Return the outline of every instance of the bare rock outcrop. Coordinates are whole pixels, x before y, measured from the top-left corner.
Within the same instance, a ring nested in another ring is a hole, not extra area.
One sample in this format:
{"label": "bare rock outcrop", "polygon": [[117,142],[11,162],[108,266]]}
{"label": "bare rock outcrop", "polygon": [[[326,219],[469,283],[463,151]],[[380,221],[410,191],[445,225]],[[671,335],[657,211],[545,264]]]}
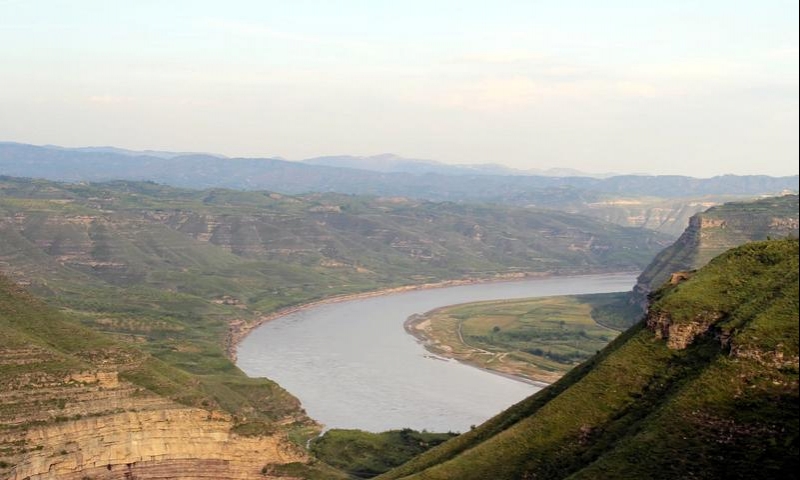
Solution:
{"label": "bare rock outcrop", "polygon": [[721,314],[717,313],[707,313],[699,315],[692,320],[687,322],[674,322],[669,313],[665,312],[649,313],[646,320],[647,327],[652,330],[657,338],[666,340],[668,348],[676,350],[683,350],[693,342],[696,337],[709,331],[709,328],[713,325],[721,318]]}
{"label": "bare rock outcrop", "polygon": [[31,448],[13,469],[10,479],[132,478],[213,478],[244,479],[259,478],[261,469],[265,463],[288,463],[308,460],[303,452],[281,436],[245,437],[231,432],[231,419],[225,415],[213,415],[206,410],[176,407],[172,409],[120,413],[80,419],[33,428],[27,431],[24,440]]}
{"label": "bare rock outcrop", "polygon": [[9,480],[60,479],[248,479],[265,478],[261,471],[264,465],[308,461],[306,452],[287,438],[286,433],[277,423],[273,432],[260,435],[237,434],[235,417],[221,411],[189,407],[152,393],[123,379],[114,369],[64,371],[53,366],[62,365],[58,354],[32,345],[0,349],[0,368],[9,373],[1,378],[0,401],[0,478]]}

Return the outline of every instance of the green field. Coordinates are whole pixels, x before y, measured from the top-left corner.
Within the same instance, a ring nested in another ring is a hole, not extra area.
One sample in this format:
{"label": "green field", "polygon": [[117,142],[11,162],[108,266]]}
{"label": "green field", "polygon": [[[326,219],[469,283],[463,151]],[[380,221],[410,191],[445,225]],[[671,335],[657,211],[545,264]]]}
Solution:
{"label": "green field", "polygon": [[589,358],[618,335],[619,331],[598,324],[591,316],[592,310],[617,300],[624,292],[592,295],[559,296],[520,300],[477,302],[438,309],[416,319],[409,328],[412,333],[424,339],[427,347],[435,353],[467,362],[480,367],[537,381],[551,383],[575,366]]}

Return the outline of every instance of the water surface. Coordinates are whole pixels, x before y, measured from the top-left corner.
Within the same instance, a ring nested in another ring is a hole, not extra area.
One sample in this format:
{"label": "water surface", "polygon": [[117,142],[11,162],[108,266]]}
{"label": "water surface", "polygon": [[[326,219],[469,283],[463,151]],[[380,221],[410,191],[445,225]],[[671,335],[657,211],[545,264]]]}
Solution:
{"label": "water surface", "polygon": [[480,284],[414,291],[317,306],[287,315],[258,327],[238,347],[238,366],[250,376],[271,378],[299,398],[309,415],[329,428],[356,428],[374,432],[407,427],[419,430],[463,432],[537,391],[539,387],[452,361],[435,358],[404,329],[403,323],[410,315],[426,312],[435,308],[466,302],[544,296],[627,291],[636,282],[634,273],[528,279],[523,281]]}

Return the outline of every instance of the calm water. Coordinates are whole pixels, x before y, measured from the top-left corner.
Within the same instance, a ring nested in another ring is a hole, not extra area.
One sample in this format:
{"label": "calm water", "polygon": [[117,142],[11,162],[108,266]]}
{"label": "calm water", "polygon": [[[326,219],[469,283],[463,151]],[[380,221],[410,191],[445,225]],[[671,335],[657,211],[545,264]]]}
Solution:
{"label": "calm water", "polygon": [[635,274],[609,274],[536,279],[522,281],[472,285],[408,292],[320,306],[291,314],[265,324],[253,331],[238,347],[238,366],[251,377],[269,377],[298,397],[309,415],[329,428],[356,428],[375,432],[406,427],[436,431],[465,431],[538,390],[536,386],[494,374],[456,362],[434,358],[402,327],[409,315],[448,305],[474,301],[556,295],[628,291],[635,282]]}

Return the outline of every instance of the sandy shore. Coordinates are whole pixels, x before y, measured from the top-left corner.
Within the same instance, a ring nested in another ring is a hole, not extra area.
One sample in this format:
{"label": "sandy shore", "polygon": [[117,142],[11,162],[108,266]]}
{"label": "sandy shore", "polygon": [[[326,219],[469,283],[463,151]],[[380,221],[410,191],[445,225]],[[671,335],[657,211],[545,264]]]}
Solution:
{"label": "sandy shore", "polygon": [[490,373],[537,386],[543,388],[558,380],[562,375],[553,375],[547,376],[543,375],[539,378],[532,378],[518,374],[518,370],[510,367],[504,370],[489,368],[478,362],[467,358],[476,353],[495,354],[469,345],[463,342],[461,347],[468,349],[470,353],[454,354],[453,346],[445,343],[438,338],[432,336],[428,328],[431,322],[431,317],[440,312],[457,305],[443,306],[424,313],[410,316],[404,323],[404,329],[429,351],[432,356],[444,359],[452,359],[464,364]]}

